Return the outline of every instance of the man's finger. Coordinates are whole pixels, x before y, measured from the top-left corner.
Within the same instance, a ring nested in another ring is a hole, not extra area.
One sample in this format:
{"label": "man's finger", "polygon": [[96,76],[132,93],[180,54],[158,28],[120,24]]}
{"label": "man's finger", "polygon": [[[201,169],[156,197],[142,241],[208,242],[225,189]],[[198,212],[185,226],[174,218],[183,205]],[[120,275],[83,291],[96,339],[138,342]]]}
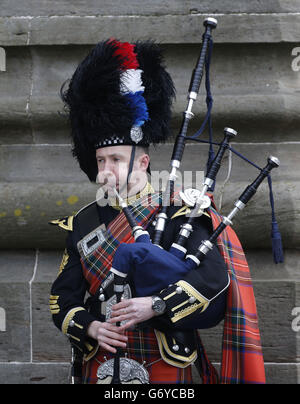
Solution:
{"label": "man's finger", "polygon": [[117,311],[115,310],[123,309],[129,306],[129,299],[125,299],[120,302],[112,306],[112,310]]}
{"label": "man's finger", "polygon": [[103,324],[103,328],[101,328],[109,331],[115,332],[119,334],[123,334],[124,330],[121,329],[121,327],[113,325],[113,324],[108,321],[104,323]]}
{"label": "man's finger", "polygon": [[124,342],[121,342],[121,341],[110,338],[105,337],[100,341],[107,344],[111,346],[120,347],[126,348],[125,347],[128,345]]}
{"label": "man's finger", "polygon": [[128,308],[124,308],[117,310],[112,310],[111,315],[111,317],[115,317],[123,315],[123,316],[125,315],[129,316],[132,311],[127,307]]}
{"label": "man's finger", "polygon": [[128,320],[128,321],[123,325],[119,327],[123,329],[121,330],[125,330],[136,324],[136,321],[134,319],[130,320],[129,319],[127,316],[119,316],[121,317],[110,318],[108,321],[111,323],[115,323]]}
{"label": "man's finger", "polygon": [[103,337],[109,338],[115,340],[123,341],[127,342],[128,341],[128,337],[124,335],[118,333],[107,331],[101,335],[103,335]]}
{"label": "man's finger", "polygon": [[103,342],[99,342],[99,345],[104,349],[109,352],[114,353],[118,352],[117,351],[116,349]]}
{"label": "man's finger", "polygon": [[118,316],[112,316],[108,321],[113,324],[118,322],[125,321],[129,319],[128,316],[124,315],[120,315]]}

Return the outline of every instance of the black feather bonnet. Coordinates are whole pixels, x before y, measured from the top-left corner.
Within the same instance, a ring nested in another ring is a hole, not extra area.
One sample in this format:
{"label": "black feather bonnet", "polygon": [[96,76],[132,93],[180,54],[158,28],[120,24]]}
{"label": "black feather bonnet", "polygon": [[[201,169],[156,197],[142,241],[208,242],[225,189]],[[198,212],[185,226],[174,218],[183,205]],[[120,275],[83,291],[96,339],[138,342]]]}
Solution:
{"label": "black feather bonnet", "polygon": [[164,68],[160,47],[152,41],[139,41],[134,44],[124,43],[111,39],[97,44],[82,62],[78,66],[70,81],[67,90],[63,84],[61,95],[69,114],[73,147],[72,151],[79,163],[81,168],[87,175],[91,181],[96,181],[97,167],[95,152],[97,148],[116,145],[129,145],[146,146],[163,142],[167,139],[169,132],[169,122],[171,115],[171,106],[175,93],[173,83],[171,78]]}

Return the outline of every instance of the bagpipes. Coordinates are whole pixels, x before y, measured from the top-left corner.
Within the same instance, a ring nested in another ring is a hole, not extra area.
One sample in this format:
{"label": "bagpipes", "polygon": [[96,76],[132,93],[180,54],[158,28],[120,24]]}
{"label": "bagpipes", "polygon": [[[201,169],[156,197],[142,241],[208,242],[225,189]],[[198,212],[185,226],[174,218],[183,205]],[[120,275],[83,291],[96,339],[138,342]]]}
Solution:
{"label": "bagpipes", "polygon": [[[265,167],[259,169],[260,173],[242,193],[227,216],[223,216],[223,220],[208,239],[201,242],[196,253],[192,255],[187,253],[186,244],[192,232],[195,219],[206,209],[210,207],[211,201],[206,192],[213,187],[225,153],[229,149],[235,151],[230,146],[230,141],[237,135],[236,131],[230,128],[224,128],[224,139],[219,145],[218,152],[209,165],[201,191],[194,192],[191,205],[191,210],[186,222],[182,226],[177,238],[168,251],[164,250],[161,246],[162,239],[168,217],[167,210],[174,192],[174,184],[177,177],[176,172],[180,167],[187,139],[196,139],[187,136],[188,125],[193,116],[192,107],[197,97],[205,68],[208,69],[212,47],[212,31],[217,25],[217,21],[213,18],[208,18],[204,20],[205,31],[203,35],[201,52],[192,76],[189,91],[187,108],[183,115],[183,121],[173,149],[169,178],[161,199],[161,207],[156,219],[154,234],[151,240],[148,232],[139,226],[129,207],[115,189],[115,194],[132,230],[135,243],[129,244],[121,244],[116,251],[113,260],[111,270],[114,275],[114,290],[119,303],[124,290],[125,279],[130,275],[134,285],[136,296],[151,296],[181,279],[191,271],[201,268],[201,263],[213,247],[219,236],[227,226],[232,224],[232,220],[245,206],[254,195],[262,182],[267,176],[271,190],[270,171],[279,166],[279,161],[276,157],[270,156]],[[111,383],[115,384],[124,382],[149,383],[141,365],[122,357],[119,348],[115,357],[110,364]],[[224,275],[218,286],[221,292],[228,284],[228,274]],[[211,97],[208,97],[208,112],[204,122],[210,121]],[[203,306],[203,311],[216,296],[208,296],[208,300]],[[276,229],[277,224],[274,213],[272,211],[273,223]],[[102,364],[99,369],[99,373],[104,370]],[[206,78],[208,79],[208,70],[206,70]],[[207,90],[209,90],[209,83],[207,82]],[[99,377],[103,380],[106,375]],[[127,376],[132,371],[131,377]],[[277,258],[279,262],[282,258]]]}

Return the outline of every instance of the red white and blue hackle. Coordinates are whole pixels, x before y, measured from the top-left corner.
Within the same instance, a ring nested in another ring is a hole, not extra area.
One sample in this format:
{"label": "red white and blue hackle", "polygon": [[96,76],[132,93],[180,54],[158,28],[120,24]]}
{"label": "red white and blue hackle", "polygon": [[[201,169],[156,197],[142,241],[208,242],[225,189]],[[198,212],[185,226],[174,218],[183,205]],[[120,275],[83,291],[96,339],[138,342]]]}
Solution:
{"label": "red white and blue hackle", "polygon": [[134,51],[135,45],[125,42],[119,42],[115,40],[111,40],[116,49],[113,55],[120,56],[122,62],[120,68],[121,68],[120,85],[120,93],[126,97],[130,106],[131,106],[134,113],[133,117],[134,120],[130,135],[132,140],[136,143],[140,142],[143,137],[142,125],[149,119],[147,104],[143,95],[145,88],[142,81],[142,75],[143,71],[139,69],[139,65],[136,54]]}

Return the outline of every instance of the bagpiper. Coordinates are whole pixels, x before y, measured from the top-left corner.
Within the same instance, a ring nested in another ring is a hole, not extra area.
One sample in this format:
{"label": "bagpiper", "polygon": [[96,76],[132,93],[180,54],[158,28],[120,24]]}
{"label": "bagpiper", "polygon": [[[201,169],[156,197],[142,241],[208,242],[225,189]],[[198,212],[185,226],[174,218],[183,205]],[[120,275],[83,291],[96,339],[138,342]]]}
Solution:
{"label": "bagpiper", "polygon": [[[69,112],[74,156],[89,180],[101,184],[102,196],[81,209],[76,215],[51,221],[67,232],[66,247],[58,275],[52,286],[50,300],[50,307],[54,323],[69,339],[75,353],[74,374],[82,384],[111,383],[116,371],[116,355],[121,353],[118,370],[121,383],[192,383],[192,365],[195,364],[204,383],[264,383],[265,378],[254,296],[249,272],[242,248],[232,229],[227,230],[201,264],[201,269],[178,275],[178,279],[164,277],[164,286],[153,294],[137,293],[137,286],[133,276],[127,277],[121,302],[117,303],[114,285],[115,273],[111,271],[114,256],[121,245],[135,241],[120,203],[115,197],[116,193],[122,196],[141,228],[146,230],[151,238],[155,230],[155,221],[161,206],[161,192],[155,192],[150,183],[151,176],[149,146],[162,143],[168,139],[172,100],[175,94],[174,85],[164,66],[161,50],[153,41],[140,41],[133,44],[110,39],[99,43],[78,66],[67,88],[63,88],[62,95]],[[161,247],[168,251],[178,236],[190,211],[185,199],[174,192],[167,216]],[[225,319],[227,341],[223,340],[223,353],[220,378],[207,357],[198,330],[215,326]],[[212,206],[195,219],[192,232],[187,241],[186,253],[194,256],[202,240],[208,239],[222,218]],[[236,350],[227,337],[231,328],[235,330],[239,345],[245,343],[243,349]],[[251,316],[251,326],[256,330],[251,335],[251,353],[247,345],[249,334],[247,316]],[[139,279],[140,286],[152,274],[148,266]],[[247,287],[235,276],[237,269],[244,277]],[[232,324],[236,318],[242,319],[238,328]],[[153,271],[158,269],[153,258]]]}

